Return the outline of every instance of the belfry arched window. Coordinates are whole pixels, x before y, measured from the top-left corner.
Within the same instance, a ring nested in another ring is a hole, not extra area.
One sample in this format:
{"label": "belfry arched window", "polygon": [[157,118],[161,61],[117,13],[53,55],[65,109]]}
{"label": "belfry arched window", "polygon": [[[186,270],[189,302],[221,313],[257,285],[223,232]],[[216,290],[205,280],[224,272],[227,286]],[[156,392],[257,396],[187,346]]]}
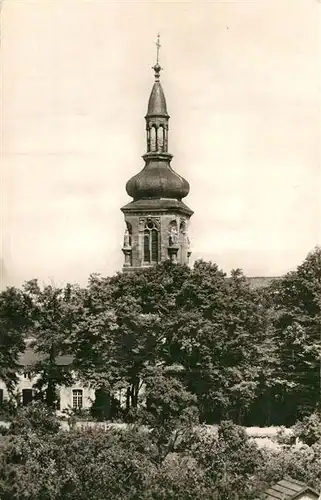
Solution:
{"label": "belfry arched window", "polygon": [[157,140],[158,150],[162,152],[164,151],[164,145],[165,131],[163,125],[160,125],[157,131]]}
{"label": "belfry arched window", "polygon": [[187,231],[186,222],[185,221],[181,221],[180,226],[180,240],[184,245],[186,242],[187,235]]}
{"label": "belfry arched window", "polygon": [[180,233],[185,234],[186,232],[186,225],[185,221],[181,221],[180,226]]}
{"label": "belfry arched window", "polygon": [[157,134],[156,127],[157,126],[153,125],[152,126],[150,129],[149,144],[150,142],[150,151],[156,151],[157,147]]}
{"label": "belfry arched window", "polygon": [[157,225],[153,221],[149,221],[145,224],[144,233],[144,263],[159,263],[159,233]]}

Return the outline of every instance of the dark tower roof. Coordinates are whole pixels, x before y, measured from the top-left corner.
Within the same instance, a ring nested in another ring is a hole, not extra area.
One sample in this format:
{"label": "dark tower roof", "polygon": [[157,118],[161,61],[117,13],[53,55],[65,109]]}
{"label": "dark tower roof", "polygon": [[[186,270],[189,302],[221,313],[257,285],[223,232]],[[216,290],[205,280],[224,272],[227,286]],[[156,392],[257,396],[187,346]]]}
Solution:
{"label": "dark tower roof", "polygon": [[167,108],[165,96],[159,79],[159,75],[161,68],[157,63],[153,68],[155,71],[155,82],[152,89],[149,100],[148,104],[148,108],[146,117],[160,116],[169,117],[167,112]]}
{"label": "dark tower roof", "polygon": [[188,195],[190,187],[188,182],[174,171],[169,165],[170,155],[163,155],[162,159],[160,155],[156,155],[152,158],[149,156],[147,164],[142,171],[130,179],[126,185],[126,190],[129,196],[130,196],[136,200],[158,198],[167,198],[180,200]]}
{"label": "dark tower roof", "polygon": [[147,113],[145,117],[146,122],[147,140],[147,152],[143,157],[145,161],[145,167],[137,174],[128,181],[126,185],[126,190],[129,196],[133,198],[135,202],[139,200],[165,199],[180,200],[188,195],[190,187],[188,182],[173,170],[170,164],[172,157],[168,152],[168,128],[169,116],[167,112],[167,108],[165,96],[160,81],[160,73],[161,69],[157,56],[157,61],[153,68],[155,73],[155,81],[149,99]]}

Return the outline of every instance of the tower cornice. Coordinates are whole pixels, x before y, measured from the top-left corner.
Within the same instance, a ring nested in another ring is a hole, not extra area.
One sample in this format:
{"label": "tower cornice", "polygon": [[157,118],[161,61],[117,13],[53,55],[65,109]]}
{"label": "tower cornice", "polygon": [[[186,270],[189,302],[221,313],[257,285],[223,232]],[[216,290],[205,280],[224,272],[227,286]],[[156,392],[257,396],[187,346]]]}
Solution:
{"label": "tower cornice", "polygon": [[147,163],[150,161],[154,160],[157,161],[166,161],[170,162],[172,160],[173,156],[172,154],[165,152],[146,152],[142,157],[145,161]]}
{"label": "tower cornice", "polygon": [[166,213],[173,212],[188,216],[188,217],[192,216],[194,212],[185,204],[181,201],[174,199],[172,200],[167,198],[165,199],[143,199],[131,202],[122,207],[121,210],[124,214],[129,213],[136,216],[136,215],[147,214],[150,212],[152,212],[154,216],[161,215]]}

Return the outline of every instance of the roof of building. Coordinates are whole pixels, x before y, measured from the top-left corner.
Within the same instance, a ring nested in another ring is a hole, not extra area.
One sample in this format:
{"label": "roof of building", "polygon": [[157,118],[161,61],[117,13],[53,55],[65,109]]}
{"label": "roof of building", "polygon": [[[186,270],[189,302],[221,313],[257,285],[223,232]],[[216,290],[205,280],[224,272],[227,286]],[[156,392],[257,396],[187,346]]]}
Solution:
{"label": "roof of building", "polygon": [[268,286],[274,281],[278,279],[280,279],[280,277],[271,277],[265,276],[267,277],[262,276],[260,277],[247,277],[247,281],[249,282],[251,288],[260,288]]}
{"label": "roof of building", "polygon": [[292,500],[299,499],[301,495],[306,493],[315,496],[316,500],[319,498],[319,494],[317,491],[303,483],[300,482],[293,479],[283,479],[271,487],[264,491],[260,498],[263,500]]}
{"label": "roof of building", "polygon": [[[20,354],[18,362],[19,365],[25,367],[31,367],[35,366],[37,362],[43,361],[46,357],[45,355],[37,351],[31,347],[27,347],[24,352]],[[73,360],[73,356],[69,355],[62,356],[57,356],[56,361],[57,365],[62,366],[67,366],[71,364]]]}
{"label": "roof of building", "polygon": [[168,116],[165,96],[160,82],[156,81],[153,86],[148,103],[148,107],[147,116]]}

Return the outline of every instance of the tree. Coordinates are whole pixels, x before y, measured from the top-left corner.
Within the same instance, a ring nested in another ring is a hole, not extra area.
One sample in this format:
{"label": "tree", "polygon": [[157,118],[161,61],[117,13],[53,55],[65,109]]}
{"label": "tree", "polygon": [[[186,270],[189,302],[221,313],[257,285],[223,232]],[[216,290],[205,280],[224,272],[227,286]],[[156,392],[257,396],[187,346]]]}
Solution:
{"label": "tree", "polygon": [[111,278],[103,278],[95,275],[91,277],[85,295],[83,313],[74,330],[75,365],[82,377],[101,389],[110,392],[121,388],[125,389],[127,414],[131,408],[136,408],[146,372],[149,368],[164,363],[163,353],[166,332],[163,326],[169,313],[175,306],[175,295],[185,275],[191,271],[185,266],[175,267],[168,262],[154,268],[130,275],[118,274]]}
{"label": "tree", "polygon": [[181,382],[169,374],[162,368],[158,367],[150,370],[145,379],[145,391],[146,405],[138,409],[137,414],[139,423],[147,426],[149,430],[149,439],[154,448],[154,452],[151,456],[152,462],[158,467],[162,466],[169,455],[176,453],[181,453],[190,447],[191,442],[194,438],[194,426],[198,424],[197,398],[187,390]]}
{"label": "tree", "polygon": [[[78,313],[82,306],[81,291],[77,286],[68,285],[64,288],[59,288],[49,284],[41,288],[36,280],[32,280],[24,284],[22,291],[29,305],[28,316],[30,324],[31,338],[30,347],[34,350],[36,359],[33,369],[39,377],[35,387],[38,391],[38,398],[43,399],[49,407],[56,408],[58,401],[57,386],[70,384],[72,380],[71,367],[72,352],[71,336]],[[67,364],[59,361],[59,357],[70,354]]]}
{"label": "tree", "polygon": [[268,342],[266,319],[256,293],[250,289],[240,269],[233,272],[230,279],[214,264],[200,261],[195,263],[193,271],[180,290],[177,297],[177,309],[172,317],[171,333],[167,339],[172,362],[178,362],[184,366],[187,384],[190,390],[197,395],[203,419],[209,422],[218,421],[222,418],[231,418],[241,423],[251,403],[256,396],[265,365],[264,360],[267,354]]}
{"label": "tree", "polygon": [[17,381],[17,374],[19,367],[18,362],[20,353],[24,351],[24,337],[27,330],[30,325],[26,311],[27,306],[22,293],[19,289],[10,287],[0,293],[0,343],[1,347],[0,352],[0,379],[4,381],[10,391],[12,391]]}
{"label": "tree", "polygon": [[108,391],[123,387],[126,392],[127,411],[136,407],[143,384],[150,368],[159,366],[168,367],[178,365],[182,371],[175,375],[197,396],[203,420],[218,420],[224,415],[241,422],[256,395],[267,363],[263,363],[269,349],[267,337],[266,319],[257,295],[249,287],[243,274],[237,269],[229,279],[215,264],[197,261],[191,271],[187,266],[175,265],[169,262],[132,274],[119,274],[111,278],[92,276],[85,294],[83,313],[74,330],[75,362],[83,378]]}
{"label": "tree", "polygon": [[270,296],[273,304],[274,318],[273,322],[275,331],[274,342],[278,349],[279,366],[276,375],[283,380],[282,389],[280,393],[281,407],[279,411],[288,416],[287,420],[290,425],[297,419],[310,413],[320,404],[321,386],[321,335],[321,248],[317,247],[295,271],[290,272],[272,284],[269,289]]}

